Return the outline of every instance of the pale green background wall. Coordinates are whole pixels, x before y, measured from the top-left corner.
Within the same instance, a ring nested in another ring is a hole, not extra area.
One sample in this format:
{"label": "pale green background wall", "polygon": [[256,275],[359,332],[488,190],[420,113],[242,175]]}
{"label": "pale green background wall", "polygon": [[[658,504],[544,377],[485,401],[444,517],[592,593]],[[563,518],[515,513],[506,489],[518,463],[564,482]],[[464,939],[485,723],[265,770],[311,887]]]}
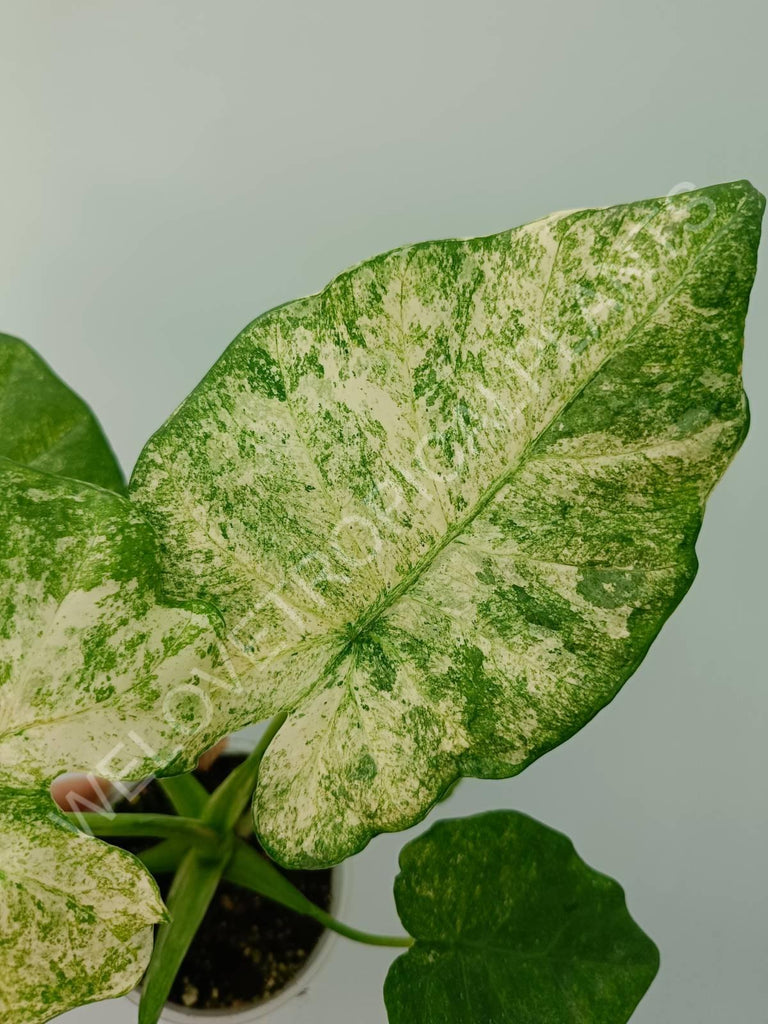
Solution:
{"label": "pale green background wall", "polygon": [[[424,0],[202,3],[198,0],[5,0],[0,15],[0,327],[28,338],[95,407],[128,469],[145,439],[192,386],[242,325],[265,308],[319,287],[344,266],[393,245],[429,237],[493,232],[561,208],[608,204],[664,193],[682,180],[701,185],[744,176],[768,188],[764,4],[754,1],[696,2],[428,2]],[[702,569],[693,589],[628,687],[581,735],[509,783],[464,783],[448,808],[458,814],[502,805],[524,809],[572,835],[585,858],[625,883],[632,911],[662,947],[663,972],[633,1021],[642,1024],[760,1024],[768,1018],[768,742],[766,517],[768,513],[768,260],[765,253],[748,325],[746,378],[754,412],[751,436],[711,503],[699,547]],[[350,947],[349,962],[318,981],[318,1024],[330,1024],[335,1002],[341,1024],[384,1024],[380,988],[389,955]],[[356,863],[354,922],[383,929],[395,927],[389,889],[402,836],[378,839]],[[71,1022],[104,1020],[103,1007],[73,1013]]]}

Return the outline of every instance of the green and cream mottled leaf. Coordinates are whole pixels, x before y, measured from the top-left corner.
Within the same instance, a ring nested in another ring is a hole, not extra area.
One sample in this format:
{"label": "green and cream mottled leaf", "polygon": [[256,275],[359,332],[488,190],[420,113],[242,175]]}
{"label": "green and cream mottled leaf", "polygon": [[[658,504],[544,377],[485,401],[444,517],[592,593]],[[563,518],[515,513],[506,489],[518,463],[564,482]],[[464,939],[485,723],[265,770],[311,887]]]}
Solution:
{"label": "green and cream mottled leaf", "polygon": [[[246,721],[242,701],[233,709],[229,698],[237,682],[226,675],[211,613],[203,606],[170,606],[159,598],[155,534],[136,508],[121,495],[75,479],[49,474],[0,457],[0,904],[0,1019],[10,1024],[43,1021],[82,1003],[123,993],[139,982],[152,948],[152,924],[162,917],[162,905],[150,875],[133,857],[74,831],[55,810],[47,785],[64,771],[85,771],[116,780],[189,769],[215,738]],[[97,804],[82,800],[75,809],[93,809]]]}
{"label": "green and cream mottled leaf", "polygon": [[76,831],[60,817],[49,795],[16,792],[0,788],[0,1020],[22,1024],[38,1024],[84,1003],[124,994],[138,983],[148,963],[152,947],[152,925],[164,917],[164,908],[154,881],[140,863],[129,854]]}
{"label": "green and cream mottled leaf", "polygon": [[626,1024],[657,972],[660,959],[656,947],[630,917],[620,885],[584,864],[566,837],[519,813],[500,811],[458,820],[442,821],[403,848],[394,892],[401,921],[416,941],[391,967],[385,983],[385,998],[390,1024],[612,1024]]}
{"label": "green and cream mottled leaf", "polygon": [[0,333],[0,456],[51,473],[80,479],[119,492],[125,489],[123,478],[112,451],[94,415],[81,399],[68,388],[27,344],[19,339]]}
{"label": "green and cream mottled leaf", "polygon": [[209,599],[220,609],[253,718],[284,710],[291,713],[263,760],[254,808],[259,836],[277,859],[296,866],[336,863],[380,831],[402,829],[418,819],[457,776],[510,777],[581,727],[616,694],[692,581],[696,568],[694,546],[706,497],[745,436],[747,413],[740,377],[743,328],[756,257],[764,200],[748,183],[740,182],[609,209],[560,214],[492,237],[417,244],[376,257],[339,276],[321,293],[272,310],[250,324],[144,450],[131,490],[162,538],[166,586],[180,599]]}
{"label": "green and cream mottled leaf", "polygon": [[222,733],[245,723],[242,706],[232,716],[228,698],[234,685],[218,665],[219,647],[210,616],[203,608],[169,607],[157,597],[156,537],[136,508],[120,495],[69,479],[49,475],[0,459],[0,505],[3,511],[0,556],[0,784],[18,789],[43,786],[64,771],[84,771],[111,778],[140,778],[156,771],[171,773],[193,768],[198,755]]}

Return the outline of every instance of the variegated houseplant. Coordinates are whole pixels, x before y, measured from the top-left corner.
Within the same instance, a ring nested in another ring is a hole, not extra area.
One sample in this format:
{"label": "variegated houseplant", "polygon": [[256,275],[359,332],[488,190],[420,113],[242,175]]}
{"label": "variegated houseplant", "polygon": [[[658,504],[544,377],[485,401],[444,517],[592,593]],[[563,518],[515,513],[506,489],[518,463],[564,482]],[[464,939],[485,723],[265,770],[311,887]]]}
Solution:
{"label": "variegated houseplant", "polygon": [[[513,811],[439,823],[404,849],[394,893],[408,938],[357,933],[313,906],[233,831],[252,798],[254,828],[264,848],[283,865],[315,868],[339,864],[379,834],[418,823],[459,777],[510,778],[580,728],[615,696],[693,580],[704,501],[746,435],[748,414],[740,377],[743,329],[755,267],[764,199],[747,183],[739,182],[618,207],[560,214],[490,237],[410,245],[357,265],[317,294],[268,311],[248,326],[144,449],[128,489],[92,414],[22,341],[0,339],[0,609],[0,1022],[43,1022],[73,1006],[126,992],[147,972],[139,1021],[157,1021],[174,975],[221,877],[254,889],[360,941],[409,947],[390,970],[384,995],[392,1024],[560,1024],[563,1020],[620,1024],[628,1019],[658,968],[655,946],[629,918],[619,886],[583,865],[565,838]],[[178,815],[62,814],[49,796],[51,780],[70,770],[119,781],[159,775]],[[236,728],[272,717],[263,741],[210,799],[189,773],[203,751]],[[83,826],[104,837],[142,834],[159,840],[140,859],[83,832]],[[150,871],[175,873],[166,911]]]}

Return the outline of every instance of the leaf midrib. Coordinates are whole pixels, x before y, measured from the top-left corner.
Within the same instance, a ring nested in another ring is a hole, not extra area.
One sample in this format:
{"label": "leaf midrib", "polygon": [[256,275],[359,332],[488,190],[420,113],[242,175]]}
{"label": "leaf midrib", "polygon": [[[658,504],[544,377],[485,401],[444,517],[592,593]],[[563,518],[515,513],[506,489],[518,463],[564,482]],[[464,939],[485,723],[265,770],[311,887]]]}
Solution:
{"label": "leaf midrib", "polygon": [[572,396],[554,413],[531,440],[524,447],[508,469],[492,482],[473,507],[464,517],[449,528],[439,542],[432,547],[401,580],[398,584],[372,605],[357,621],[347,634],[347,641],[334,664],[343,658],[358,638],[404,594],[413,587],[439,556],[452,542],[469,528],[474,521],[492,502],[501,490],[511,482],[514,477],[530,458],[531,452],[556,420],[561,417],[617,354],[627,349],[637,335],[660,310],[683,286],[691,272],[711,249],[726,235],[741,212],[745,200],[743,196],[734,212],[688,264],[676,283],[640,320],[631,330],[624,341],[608,353],[588,375]]}

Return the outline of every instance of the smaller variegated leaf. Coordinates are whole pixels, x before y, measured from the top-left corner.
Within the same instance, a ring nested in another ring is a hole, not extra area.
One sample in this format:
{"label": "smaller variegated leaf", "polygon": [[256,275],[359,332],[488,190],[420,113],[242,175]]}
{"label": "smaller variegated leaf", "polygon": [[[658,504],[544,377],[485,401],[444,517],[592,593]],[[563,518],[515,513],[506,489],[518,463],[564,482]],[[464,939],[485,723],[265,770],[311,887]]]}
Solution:
{"label": "smaller variegated leaf", "polygon": [[158,704],[179,669],[184,674],[196,639],[198,648],[212,632],[206,616],[163,608],[155,598],[153,539],[150,529],[119,494],[125,486],[111,450],[90,410],[24,342],[2,335],[0,341],[0,831],[0,1017],[6,1024],[38,1024],[81,1004],[122,994],[136,985],[146,968],[152,947],[152,925],[163,918],[163,905],[151,876],[135,858],[77,832],[62,818],[47,791],[47,783],[64,769],[79,768],[105,775],[128,774],[163,766],[178,753],[157,740],[170,723],[157,727]]}
{"label": "smaller variegated leaf", "polygon": [[157,591],[156,537],[135,507],[120,495],[73,480],[49,475],[0,459],[0,506],[3,516],[0,553],[0,784],[20,789],[43,786],[64,771],[83,771],[110,778],[140,778],[155,772],[175,773],[193,768],[199,754],[224,733],[245,724],[247,715],[240,700],[233,714],[230,701],[238,683],[219,662],[220,655],[212,618],[205,607],[172,607],[162,601]]}
{"label": "smaller variegated leaf", "polygon": [[121,493],[125,487],[122,474],[111,449],[97,421],[88,406],[59,379],[45,362],[22,340],[0,333],[0,456],[50,473],[77,478]]}
{"label": "smaller variegated leaf", "polygon": [[626,1024],[658,970],[659,956],[655,945],[630,917],[621,887],[615,882],[584,864],[566,837],[519,813],[503,810],[465,819],[442,821],[402,849],[395,893],[399,916],[416,943],[391,966],[384,987],[390,1024],[567,1024]]}
{"label": "smaller variegated leaf", "polygon": [[133,856],[77,831],[62,819],[48,794],[14,792],[0,787],[0,1019],[6,1024],[39,1024],[82,1004],[123,994],[137,984],[147,966],[152,948],[152,926],[166,915],[153,878]]}

